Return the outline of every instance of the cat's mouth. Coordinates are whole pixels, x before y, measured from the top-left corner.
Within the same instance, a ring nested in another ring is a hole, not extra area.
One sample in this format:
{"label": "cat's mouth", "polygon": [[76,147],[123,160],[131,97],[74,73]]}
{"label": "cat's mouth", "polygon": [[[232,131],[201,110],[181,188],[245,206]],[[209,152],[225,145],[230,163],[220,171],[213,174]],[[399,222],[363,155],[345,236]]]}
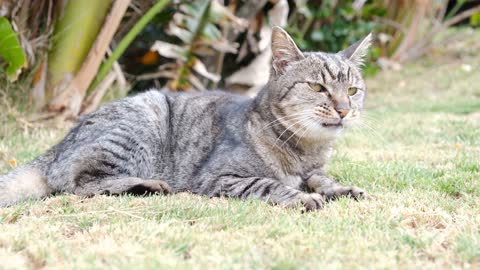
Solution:
{"label": "cat's mouth", "polygon": [[323,123],[322,126],[328,128],[339,128],[343,127],[342,123]]}

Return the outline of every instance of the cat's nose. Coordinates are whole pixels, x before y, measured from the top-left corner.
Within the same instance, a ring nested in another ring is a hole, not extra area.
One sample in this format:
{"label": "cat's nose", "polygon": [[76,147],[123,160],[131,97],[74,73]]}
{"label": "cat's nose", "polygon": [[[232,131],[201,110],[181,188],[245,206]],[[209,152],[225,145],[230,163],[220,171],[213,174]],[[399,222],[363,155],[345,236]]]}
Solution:
{"label": "cat's nose", "polygon": [[340,117],[341,118],[343,119],[349,112],[351,110],[345,109],[336,109],[336,110]]}

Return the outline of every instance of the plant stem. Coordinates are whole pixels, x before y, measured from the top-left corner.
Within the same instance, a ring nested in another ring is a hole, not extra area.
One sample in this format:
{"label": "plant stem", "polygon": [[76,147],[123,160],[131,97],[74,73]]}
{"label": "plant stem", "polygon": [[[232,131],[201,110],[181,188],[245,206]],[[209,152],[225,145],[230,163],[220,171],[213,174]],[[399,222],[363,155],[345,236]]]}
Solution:
{"label": "plant stem", "polygon": [[111,55],[101,66],[95,80],[90,87],[90,89],[94,89],[105,77],[108,73],[112,67],[114,62],[118,60],[130,44],[146,25],[171,1],[169,0],[159,0],[156,4],[149,9],[140,19],[127,34],[120,42]]}
{"label": "plant stem", "polygon": [[61,83],[64,85],[68,84],[75,75],[80,69],[92,46],[101,28],[105,18],[111,5],[111,1],[99,1],[97,5],[93,5],[89,1],[77,0],[72,0],[67,2],[62,15],[56,24],[54,32],[51,39],[52,47],[48,54],[47,85],[48,89],[47,96],[49,99],[58,95],[64,89],[61,87],[56,87]]}
{"label": "plant stem", "polygon": [[195,30],[192,34],[192,37],[188,45],[188,49],[186,55],[186,59],[182,64],[177,73],[175,80],[170,84],[170,88],[173,90],[183,89],[185,84],[188,79],[189,74],[191,73],[190,68],[194,63],[194,49],[197,41],[201,36],[206,25],[208,21],[211,3],[211,0],[206,0],[198,7],[200,11],[200,17],[196,18],[198,21]]}

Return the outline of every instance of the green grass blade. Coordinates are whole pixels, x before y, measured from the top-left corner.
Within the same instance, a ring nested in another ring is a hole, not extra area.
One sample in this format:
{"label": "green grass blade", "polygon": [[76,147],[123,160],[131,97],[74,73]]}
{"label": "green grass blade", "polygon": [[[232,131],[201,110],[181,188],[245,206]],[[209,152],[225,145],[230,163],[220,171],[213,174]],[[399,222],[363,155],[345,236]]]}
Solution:
{"label": "green grass blade", "polygon": [[119,59],[124,52],[130,44],[146,25],[171,1],[169,0],[160,0],[141,17],[140,19],[127,34],[120,42],[113,52],[111,56],[102,64],[100,68],[97,76],[89,89],[94,89],[105,77],[108,73],[112,67],[114,62]]}

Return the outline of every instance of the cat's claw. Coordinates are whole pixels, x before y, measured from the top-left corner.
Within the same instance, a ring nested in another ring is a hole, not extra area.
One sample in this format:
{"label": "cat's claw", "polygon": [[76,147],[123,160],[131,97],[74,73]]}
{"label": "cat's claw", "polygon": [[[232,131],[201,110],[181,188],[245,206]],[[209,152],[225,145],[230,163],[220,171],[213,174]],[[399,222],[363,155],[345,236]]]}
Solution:
{"label": "cat's claw", "polygon": [[156,194],[161,194],[165,195],[173,193],[172,189],[171,188],[165,181],[159,180],[147,180],[145,182],[135,186],[128,192],[131,192],[135,194],[143,195]]}
{"label": "cat's claw", "polygon": [[340,197],[348,197],[352,198],[356,200],[362,199],[366,199],[367,197],[367,193],[362,189],[355,186],[346,186],[338,185],[336,186],[330,187],[326,189],[316,190],[316,192],[324,196],[325,196],[326,200],[329,201],[334,200]]}

